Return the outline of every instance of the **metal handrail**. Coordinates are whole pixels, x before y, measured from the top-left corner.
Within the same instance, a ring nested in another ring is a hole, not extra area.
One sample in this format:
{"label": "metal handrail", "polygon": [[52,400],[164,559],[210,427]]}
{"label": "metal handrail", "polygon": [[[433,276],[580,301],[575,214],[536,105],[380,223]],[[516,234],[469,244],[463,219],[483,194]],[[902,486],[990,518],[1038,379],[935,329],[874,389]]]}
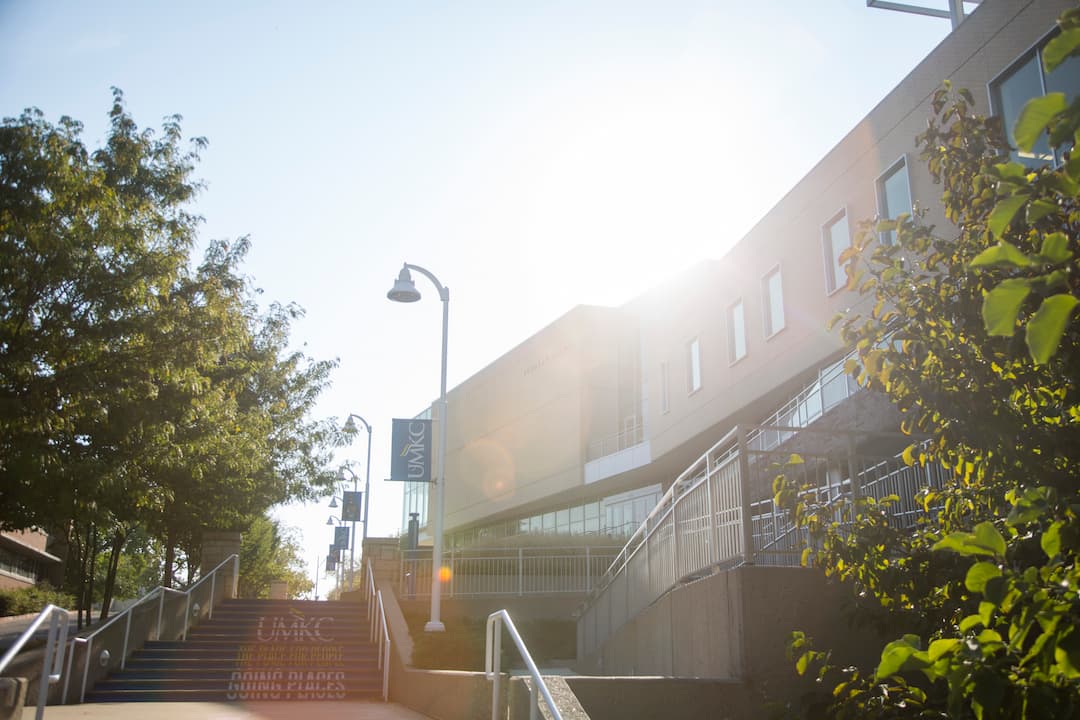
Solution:
{"label": "metal handrail", "polygon": [[486,677],[493,681],[492,720],[498,720],[501,653],[501,625],[504,624],[525,663],[533,682],[530,692],[530,720],[537,720],[539,713],[538,691],[543,698],[554,720],[562,720],[562,716],[555,704],[550,693],[511,618],[504,608],[489,615],[486,628],[485,671]]}
{"label": "metal handrail", "polygon": [[378,650],[378,668],[383,670],[383,699],[385,703],[389,698],[389,678],[391,641],[387,623],[381,591],[377,590],[375,586],[373,569],[369,558],[366,564],[367,584],[365,596],[366,600],[370,625],[369,641],[375,644],[377,636]]}
{"label": "metal handrail", "polygon": [[[39,694],[35,718],[39,720],[43,718],[47,700],[48,687],[58,682],[63,675],[63,664],[68,630],[70,623],[70,612],[50,603],[39,613],[37,617],[15,642],[0,661],[0,675],[45,621],[48,618],[50,622],[42,668],[42,675],[39,681]],[[52,673],[48,672],[52,664]]]}
{"label": "metal handrail", "polygon": [[121,669],[125,667],[128,650],[131,619],[134,609],[156,596],[162,604],[159,608],[157,632],[160,638],[162,612],[165,593],[170,592],[187,596],[187,606],[184,615],[184,625],[181,638],[186,640],[187,632],[190,628],[191,618],[191,594],[207,579],[211,579],[211,601],[207,616],[212,618],[214,593],[216,588],[216,575],[226,564],[231,562],[233,566],[232,586],[232,597],[237,595],[239,568],[239,556],[234,553],[228,557],[184,591],[159,586],[149,592],[122,612],[114,616],[87,636],[75,638],[68,662],[68,671],[65,681],[63,697],[66,703],[68,686],[75,645],[82,644],[86,645],[82,682],[79,698],[80,703],[84,702],[90,662],[90,655],[95,637],[123,617],[127,624],[121,656]]}

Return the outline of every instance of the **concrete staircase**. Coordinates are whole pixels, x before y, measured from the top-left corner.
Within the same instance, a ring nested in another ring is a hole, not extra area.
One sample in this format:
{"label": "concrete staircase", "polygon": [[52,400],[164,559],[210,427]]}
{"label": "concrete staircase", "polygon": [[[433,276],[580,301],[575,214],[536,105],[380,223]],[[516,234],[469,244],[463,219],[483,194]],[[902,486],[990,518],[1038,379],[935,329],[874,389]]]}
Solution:
{"label": "concrete staircase", "polygon": [[364,603],[266,600],[227,600],[214,609],[213,618],[190,630],[185,642],[149,642],[126,661],[126,668],[97,683],[86,695],[86,702],[183,701],[330,700],[382,698],[382,672],[378,670],[376,652],[368,640],[367,609]]}

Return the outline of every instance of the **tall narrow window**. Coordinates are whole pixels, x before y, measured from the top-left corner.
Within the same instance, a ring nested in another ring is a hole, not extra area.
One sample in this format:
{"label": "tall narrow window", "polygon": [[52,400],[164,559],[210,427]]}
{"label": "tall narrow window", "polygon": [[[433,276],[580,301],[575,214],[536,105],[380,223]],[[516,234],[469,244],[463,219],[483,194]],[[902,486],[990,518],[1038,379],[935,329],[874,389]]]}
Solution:
{"label": "tall narrow window", "polygon": [[781,275],[780,268],[776,267],[765,276],[762,281],[763,308],[765,337],[770,337],[784,328],[785,324]]}
{"label": "tall narrow window", "polygon": [[1013,130],[1021,111],[1028,100],[1053,92],[1065,93],[1067,103],[1071,103],[1080,93],[1080,57],[1070,58],[1061,64],[1051,73],[1045,73],[1041,48],[1036,48],[1023,56],[989,85],[993,112],[1002,117],[1009,142],[1013,149],[1013,159],[1032,167],[1063,161],[1060,156],[1051,151],[1045,133],[1041,136],[1030,151],[1017,150]]}
{"label": "tall narrow window", "polygon": [[669,412],[670,408],[669,370],[667,362],[662,362],[660,366],[660,409],[661,413],[665,413]]}
{"label": "tall narrow window", "polygon": [[[902,214],[912,214],[912,207],[909,176],[905,158],[902,158],[880,176],[876,184],[879,217],[883,220],[894,220]],[[883,245],[892,245],[896,239],[895,229],[881,233],[880,240]]]}
{"label": "tall narrow window", "polygon": [[741,298],[728,308],[728,336],[729,362],[734,363],[746,355],[746,339],[744,309]]}
{"label": "tall narrow window", "polygon": [[700,344],[698,338],[694,338],[687,346],[688,351],[687,360],[688,393],[693,393],[701,388],[702,382],[700,355]]}
{"label": "tall narrow window", "polygon": [[851,244],[846,211],[841,211],[822,227],[822,239],[827,293],[833,293],[846,282],[843,264],[840,259],[840,255],[851,246]]}

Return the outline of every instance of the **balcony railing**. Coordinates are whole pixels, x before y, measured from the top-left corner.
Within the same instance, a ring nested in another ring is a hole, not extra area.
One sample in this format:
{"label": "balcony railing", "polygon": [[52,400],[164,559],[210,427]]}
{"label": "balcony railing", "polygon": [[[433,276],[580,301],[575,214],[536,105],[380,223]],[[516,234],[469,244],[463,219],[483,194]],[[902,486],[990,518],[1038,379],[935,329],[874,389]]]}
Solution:
{"label": "balcony railing", "polygon": [[[468,596],[584,594],[589,592],[614,559],[618,547],[584,547],[496,548],[472,548],[444,553],[443,558],[447,571],[442,592],[444,596]],[[430,550],[422,550],[402,552],[398,581],[398,596],[403,598],[428,597],[432,587]]]}
{"label": "balcony railing", "polygon": [[591,461],[617,453],[640,444],[644,441],[644,427],[639,418],[630,423],[621,432],[590,442],[587,449],[587,461]]}
{"label": "balcony railing", "polygon": [[[773,505],[771,480],[783,470],[807,491],[808,499],[841,520],[844,507],[859,495],[880,498],[896,494],[901,500],[890,507],[890,521],[904,528],[912,524],[918,511],[911,499],[921,487],[941,487],[947,471],[936,466],[908,466],[898,457],[867,457],[854,452],[859,440],[876,434],[775,426],[737,427],[682,473],[602,576],[582,610],[578,625],[579,657],[586,657],[597,651],[616,630],[677,585],[709,574],[718,569],[745,564],[798,566],[808,539],[795,527],[786,513]],[[767,437],[791,437],[798,432],[824,436],[822,446],[848,446],[849,452],[839,455],[801,453],[804,462],[781,469],[790,454],[774,446],[764,450],[758,441]]]}

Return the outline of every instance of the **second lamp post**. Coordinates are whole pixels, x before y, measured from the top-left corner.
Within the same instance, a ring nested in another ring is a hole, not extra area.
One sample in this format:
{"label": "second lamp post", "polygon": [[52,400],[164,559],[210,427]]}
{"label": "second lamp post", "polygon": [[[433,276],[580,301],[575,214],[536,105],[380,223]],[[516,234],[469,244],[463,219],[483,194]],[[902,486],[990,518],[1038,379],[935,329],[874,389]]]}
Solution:
{"label": "second lamp post", "polygon": [[436,478],[436,508],[433,520],[432,582],[430,619],[424,629],[428,632],[440,632],[446,629],[440,618],[442,553],[445,492],[445,463],[447,416],[447,344],[449,289],[442,285],[433,273],[419,266],[405,263],[392,289],[386,295],[392,301],[409,303],[418,301],[421,296],[411,277],[410,270],[416,270],[430,279],[436,287],[443,305],[440,398],[438,405],[439,435],[438,472]]}

